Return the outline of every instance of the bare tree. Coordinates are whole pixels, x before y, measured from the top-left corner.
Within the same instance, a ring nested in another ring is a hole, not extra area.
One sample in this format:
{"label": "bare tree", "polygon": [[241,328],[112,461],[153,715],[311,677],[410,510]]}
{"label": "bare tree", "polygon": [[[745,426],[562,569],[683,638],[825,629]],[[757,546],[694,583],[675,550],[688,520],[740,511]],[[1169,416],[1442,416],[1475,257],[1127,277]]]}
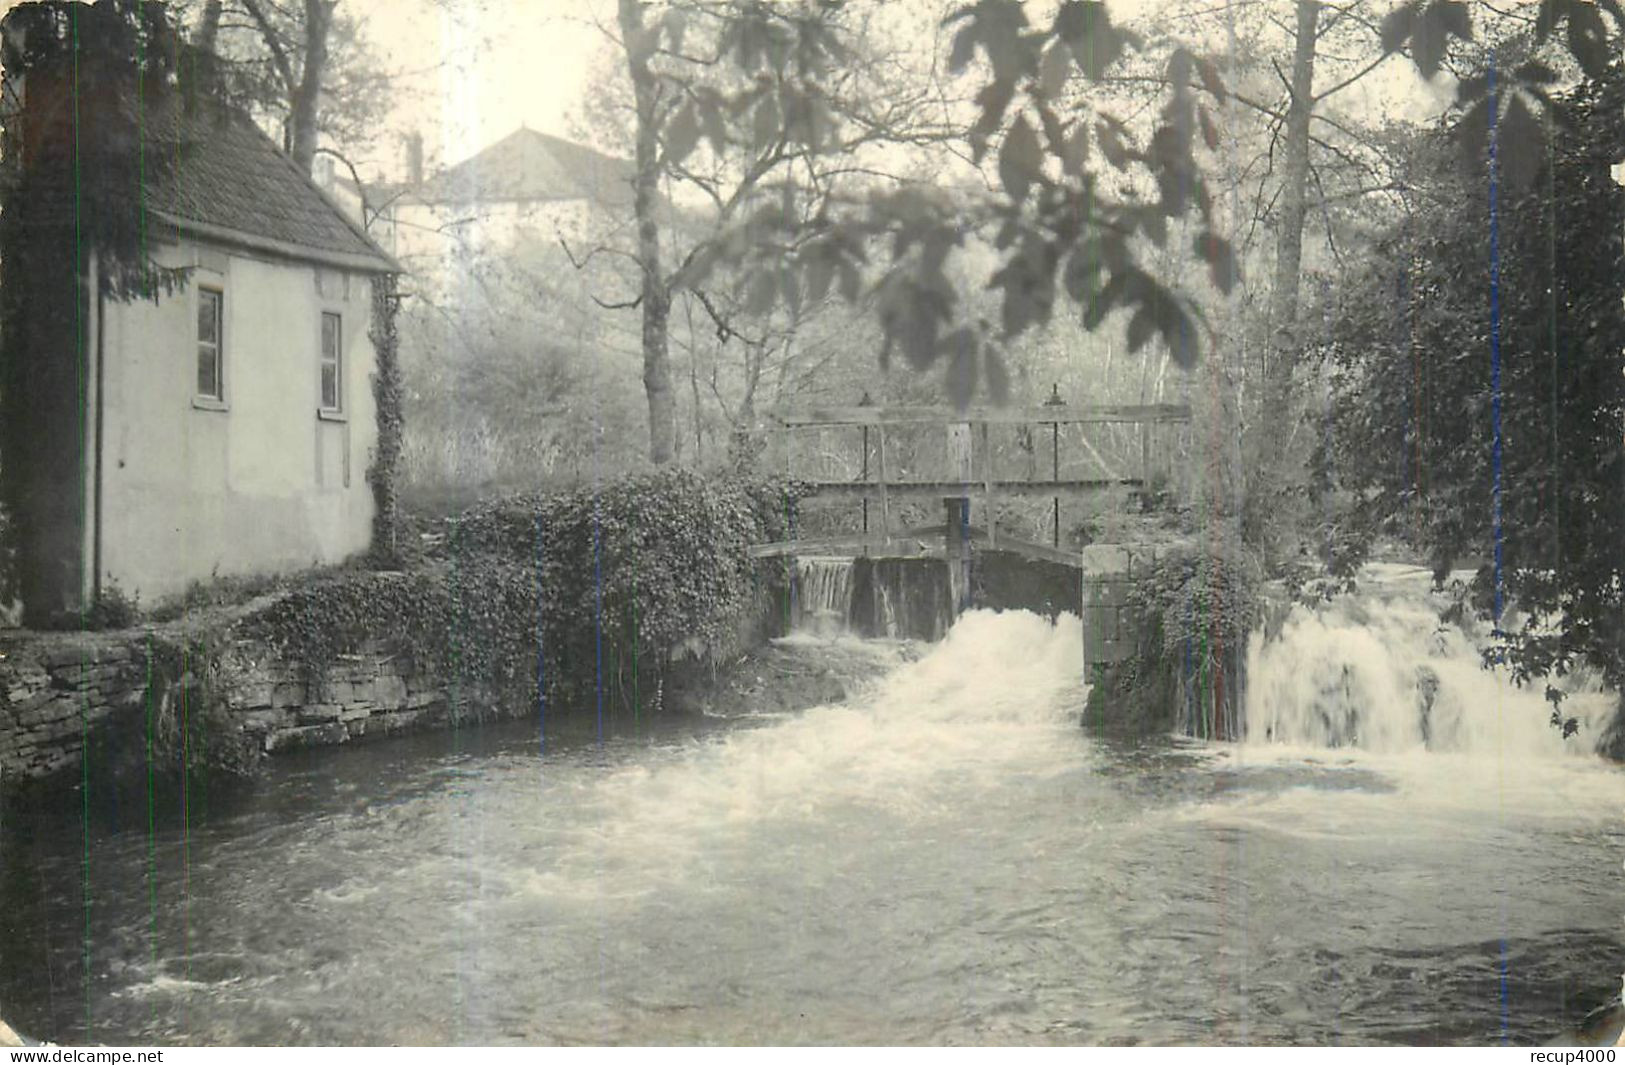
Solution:
{"label": "bare tree", "polygon": [[[735,324],[735,318],[764,319],[781,297],[794,305],[789,318],[828,295],[838,271],[841,291],[855,298],[860,283],[855,269],[830,266],[806,285],[788,265],[805,241],[783,240],[770,250],[777,262],[740,269],[748,252],[759,252],[769,231],[798,228],[810,235],[835,201],[896,178],[866,153],[885,145],[942,143],[951,127],[933,117],[928,85],[899,76],[904,61],[874,28],[879,7],[853,11],[814,2],[777,5],[745,0],[674,0],[658,5],[619,0],[615,26],[605,26],[624,63],[625,109],[602,124],[630,131],[636,228],[630,252],[637,269],[636,294],[602,303],[639,310],[642,323],[643,380],[649,412],[650,456],[657,465],[672,461],[676,446],[676,405],[671,366],[671,315],[675,294],[693,291],[719,337],[753,344],[768,331]],[[667,192],[698,198],[704,207],[674,209]],[[762,369],[768,344],[745,364]]]}
{"label": "bare tree", "polygon": [[185,0],[175,5],[184,23],[192,26],[192,45],[216,57],[226,91],[266,123],[280,127],[284,148],[301,167],[309,170],[324,135],[343,143],[364,139],[380,119],[388,103],[393,77],[367,44],[358,17],[336,0],[204,0],[200,9],[195,0]]}

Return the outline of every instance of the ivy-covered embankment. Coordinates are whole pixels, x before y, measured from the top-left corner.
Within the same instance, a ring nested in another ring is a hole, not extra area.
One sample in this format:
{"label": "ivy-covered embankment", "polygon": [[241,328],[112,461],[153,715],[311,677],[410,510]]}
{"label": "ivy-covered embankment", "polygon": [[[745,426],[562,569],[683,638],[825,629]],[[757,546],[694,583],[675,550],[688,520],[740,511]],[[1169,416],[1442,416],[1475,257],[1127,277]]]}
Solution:
{"label": "ivy-covered embankment", "polygon": [[235,609],[114,633],[14,634],[0,656],[0,777],[35,777],[80,764],[96,775],[169,762],[246,772],[264,753],[419,727],[542,713],[593,713],[609,724],[658,713],[710,682],[718,667],[781,630],[788,615],[785,564],[751,560],[750,545],[783,536],[799,491],[792,483],[707,479],[685,471],[667,471],[586,488],[510,497],[477,506],[458,518],[437,548],[393,570],[352,569],[314,576],[282,593]]}
{"label": "ivy-covered embankment", "polygon": [[1108,732],[1138,735],[1173,732],[1210,739],[1238,739],[1242,725],[1240,712],[1248,637],[1264,616],[1262,568],[1241,545],[1226,540],[1160,555],[1144,574],[1136,576],[1130,595],[1132,609],[1138,619],[1134,651],[1126,660],[1096,667],[1083,723]]}

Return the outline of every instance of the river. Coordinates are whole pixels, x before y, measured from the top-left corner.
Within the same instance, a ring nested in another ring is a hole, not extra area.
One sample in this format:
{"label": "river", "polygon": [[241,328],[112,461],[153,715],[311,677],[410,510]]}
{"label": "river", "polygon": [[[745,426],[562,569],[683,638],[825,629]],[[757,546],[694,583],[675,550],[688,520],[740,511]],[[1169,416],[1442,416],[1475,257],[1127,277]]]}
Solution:
{"label": "river", "polygon": [[[896,662],[859,698],[799,714],[672,725],[610,737],[550,730],[544,752],[533,722],[280,757],[259,784],[149,816],[145,804],[6,808],[0,829],[0,1012],[23,1032],[71,1043],[1528,1043],[1551,1039],[1616,990],[1624,959],[1625,774],[1548,730],[1540,697],[1471,667],[1469,645],[1420,639],[1433,622],[1402,595],[1349,615],[1299,613],[1274,645],[1253,647],[1249,741],[1230,745],[1108,742],[1081,729],[1081,630],[1076,619],[974,612],[913,660],[881,641],[871,647]],[[1434,658],[1425,724],[1407,733],[1403,678],[1416,672],[1398,653]]]}

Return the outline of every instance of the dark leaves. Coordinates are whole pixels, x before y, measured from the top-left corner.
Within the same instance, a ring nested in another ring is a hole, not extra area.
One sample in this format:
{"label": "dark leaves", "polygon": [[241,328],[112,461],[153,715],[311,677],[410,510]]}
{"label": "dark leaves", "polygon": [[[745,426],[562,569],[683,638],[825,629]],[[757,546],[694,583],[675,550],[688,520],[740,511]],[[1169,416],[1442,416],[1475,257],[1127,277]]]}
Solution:
{"label": "dark leaves", "polygon": [[1160,209],[1153,207],[1148,207],[1137,212],[1140,229],[1157,247],[1161,247],[1166,243],[1167,233],[1167,217]]}
{"label": "dark leaves", "polygon": [[1497,155],[1499,166],[1507,184],[1514,189],[1526,189],[1532,187],[1546,159],[1547,141],[1542,124],[1530,111],[1521,95],[1515,95],[1507,102],[1497,130]]}
{"label": "dark leaves", "polygon": [[1019,250],[991,278],[989,287],[1003,291],[1002,320],[1003,336],[1007,339],[1017,336],[1032,325],[1048,323],[1053,309],[1055,280],[1058,257],[1053,247],[1039,234],[1033,232],[1023,241]]}
{"label": "dark leaves", "polygon": [[1204,143],[1211,150],[1217,150],[1220,144],[1220,136],[1206,108],[1198,108],[1198,114]]}
{"label": "dark leaves", "polygon": [[1557,81],[1559,75],[1547,64],[1538,60],[1530,60],[1517,67],[1514,73],[1516,78],[1522,83],[1537,85],[1548,85]]}
{"label": "dark leaves", "polygon": [[1447,33],[1469,42],[1474,37],[1471,16],[1466,3],[1461,0],[1438,0],[1428,9],[1428,16],[1438,21]]}
{"label": "dark leaves", "polygon": [[836,262],[830,255],[816,255],[807,262],[805,276],[808,299],[815,303],[822,301],[828,294],[835,276]]}
{"label": "dark leaves", "polygon": [[1216,66],[1212,60],[1206,57],[1197,57],[1195,61],[1196,67],[1204,88],[1218,100],[1223,103],[1229,95],[1221,79]]}
{"label": "dark leaves", "polygon": [[[1493,99],[1484,95],[1469,107],[1454,131],[1462,152],[1462,162],[1469,173],[1481,173],[1489,154],[1493,120],[1495,161],[1500,177],[1510,190],[1526,190],[1534,185],[1546,160],[1548,140],[1544,124],[1530,107],[1523,92],[1512,92]],[[1499,104],[1499,114],[1493,109]]]}
{"label": "dark leaves", "polygon": [[1193,57],[1187,49],[1181,47],[1173,49],[1166,68],[1166,76],[1169,84],[1174,87],[1175,95],[1183,93],[1190,80],[1193,63]]}
{"label": "dark leaves", "polygon": [[687,26],[687,14],[682,10],[676,7],[667,10],[661,19],[661,26],[664,30],[671,50],[675,52],[681,52]]}
{"label": "dark leaves", "polygon": [[1128,149],[1123,138],[1120,125],[1104,117],[1096,123],[1096,136],[1103,155],[1112,166],[1120,170],[1127,166],[1129,155]]}
{"label": "dark leaves", "polygon": [[1488,97],[1480,95],[1459,120],[1453,132],[1461,151],[1461,159],[1464,166],[1470,169],[1481,166],[1488,149],[1491,105]]}
{"label": "dark leaves", "polygon": [[1070,256],[1062,276],[1062,285],[1068,296],[1078,304],[1088,306],[1092,301],[1101,267],[1097,254],[1091,254],[1092,248],[1087,246],[1076,249]]}
{"label": "dark leaves", "polygon": [[1537,43],[1543,43],[1568,11],[1571,0],[1541,0],[1535,22],[1535,35]]}
{"label": "dark leaves", "polygon": [[1105,5],[1097,0],[1068,0],[1059,7],[1053,26],[1055,35],[1066,43],[1080,70],[1089,80],[1100,80],[1121,57],[1125,47],[1132,43],[1131,37],[1111,24]]}
{"label": "dark leaves", "polygon": [[1040,89],[1045,96],[1051,99],[1057,99],[1063,90],[1072,65],[1072,57],[1069,47],[1062,41],[1057,40],[1046,50],[1040,64],[1039,83]]}
{"label": "dark leaves", "polygon": [[855,301],[861,292],[862,280],[858,267],[850,261],[842,260],[838,265],[839,291],[843,299],[850,303]]}
{"label": "dark leaves", "polygon": [[771,311],[777,298],[779,277],[774,271],[763,270],[749,276],[745,305],[745,312],[752,316],[763,316]]}
{"label": "dark leaves", "polygon": [[1035,60],[1029,41],[1022,35],[1028,23],[1020,0],[979,0],[974,4],[960,9],[944,19],[944,25],[962,21],[967,23],[956,34],[949,57],[949,72],[958,73],[967,66],[979,47],[985,52],[996,79],[1013,81],[1032,70]]}
{"label": "dark leaves", "polygon": [[947,65],[950,74],[960,74],[975,57],[977,39],[974,26],[966,26],[955,34]]}
{"label": "dark leaves", "polygon": [[1089,143],[1088,138],[1087,127],[1079,121],[1067,137],[1060,155],[1063,172],[1074,178],[1081,177],[1087,164]]}
{"label": "dark leaves", "polygon": [[1196,236],[1194,243],[1194,253],[1209,265],[1210,276],[1215,287],[1228,296],[1239,277],[1239,266],[1233,248],[1228,241],[1209,231]]}
{"label": "dark leaves", "polygon": [[1606,70],[1611,58],[1606,25],[1598,5],[1594,3],[1578,3],[1570,6],[1568,29],[1568,41],[1571,52],[1589,77],[1600,77]]}
{"label": "dark leaves", "polygon": [[782,115],[777,98],[769,93],[758,103],[753,113],[752,124],[752,144],[757,153],[768,149],[780,139],[782,128]]}
{"label": "dark leaves", "polygon": [[882,284],[877,295],[878,310],[884,337],[882,360],[884,366],[892,348],[900,349],[913,369],[922,370],[929,367],[939,356],[941,331],[952,315],[952,293],[934,279],[923,279],[897,268]]}
{"label": "dark leaves", "polygon": [[1411,0],[1392,11],[1383,19],[1380,28],[1381,45],[1387,54],[1400,50],[1411,37],[1415,28],[1422,0]]}
{"label": "dark leaves", "polygon": [[1156,322],[1153,316],[1146,310],[1142,308],[1134,313],[1129,323],[1126,336],[1130,353],[1138,353],[1156,332]]}
{"label": "dark leaves", "polygon": [[1012,201],[1019,203],[1025,200],[1032,182],[1041,179],[1044,155],[1036,134],[1024,116],[1018,116],[1006,137],[999,156],[998,167],[1001,182]]}
{"label": "dark leaves", "polygon": [[666,161],[669,165],[680,165],[696,146],[701,135],[701,129],[694,106],[691,102],[681,105],[668,123],[665,131]]}
{"label": "dark leaves", "polygon": [[1443,25],[1437,20],[1423,17],[1418,19],[1411,38],[1411,55],[1418,71],[1425,79],[1432,79],[1440,69],[1448,44],[1448,37]]}
{"label": "dark leaves", "polygon": [[1473,31],[1470,12],[1462,0],[1411,0],[1385,17],[1379,29],[1384,52],[1396,52],[1409,43],[1413,60],[1419,73],[1430,80],[1440,70],[1451,36],[1466,40],[1472,39]]}
{"label": "dark leaves", "polygon": [[978,163],[984,157],[990,138],[1003,124],[1005,112],[1014,96],[1016,86],[1014,81],[994,79],[978,92],[975,102],[981,110],[969,133],[968,139],[973,151],[973,157]]}

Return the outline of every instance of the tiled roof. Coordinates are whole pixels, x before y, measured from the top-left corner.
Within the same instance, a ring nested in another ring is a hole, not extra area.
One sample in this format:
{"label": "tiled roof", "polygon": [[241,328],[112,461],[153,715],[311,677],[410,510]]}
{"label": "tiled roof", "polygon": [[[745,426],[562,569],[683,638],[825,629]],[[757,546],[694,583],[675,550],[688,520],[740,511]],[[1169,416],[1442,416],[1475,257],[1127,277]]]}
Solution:
{"label": "tiled roof", "polygon": [[201,104],[188,110],[177,101],[147,108],[141,118],[147,144],[181,145],[173,165],[153,168],[166,176],[145,188],[144,206],[181,230],[288,255],[363,269],[394,272],[401,268],[335,205],[248,117],[232,109]]}
{"label": "tiled roof", "polygon": [[425,203],[471,203],[546,200],[590,200],[602,206],[631,207],[634,165],[584,146],[523,127],[466,160],[438,174],[413,193],[416,198]]}

